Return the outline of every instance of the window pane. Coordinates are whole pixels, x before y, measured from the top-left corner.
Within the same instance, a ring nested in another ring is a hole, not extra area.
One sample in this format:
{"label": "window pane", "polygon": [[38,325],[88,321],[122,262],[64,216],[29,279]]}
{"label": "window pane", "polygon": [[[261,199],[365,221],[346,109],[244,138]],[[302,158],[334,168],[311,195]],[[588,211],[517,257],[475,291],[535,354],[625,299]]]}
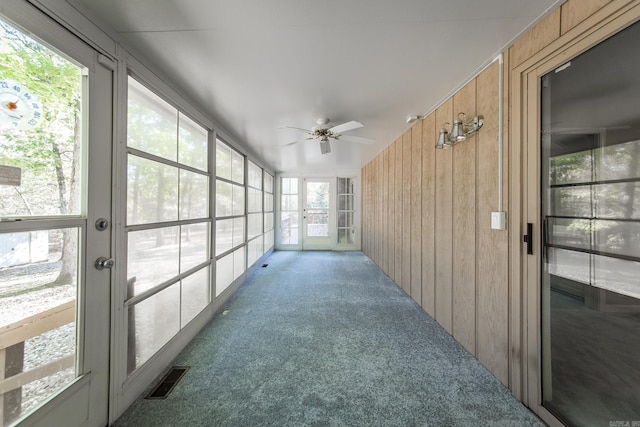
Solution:
{"label": "window pane", "polygon": [[265,172],[264,175],[264,191],[269,193],[273,193],[273,176]]}
{"label": "window pane", "polygon": [[[640,298],[640,283],[637,278],[640,276],[640,262],[637,262],[597,255],[593,255],[594,267],[594,285],[600,288],[606,289],[614,292],[636,298]],[[633,303],[637,306],[637,301]]]}
{"label": "window pane", "polygon": [[180,264],[180,271],[184,272],[201,264],[209,259],[209,223],[200,223],[181,226]]}
{"label": "window pane", "polygon": [[622,218],[640,220],[640,182],[629,182],[627,183],[606,184],[594,186],[595,208],[595,216],[601,218],[608,218],[617,219]]}
{"label": "window pane", "polygon": [[247,210],[249,213],[262,212],[262,191],[251,188],[248,188],[248,203]]}
{"label": "window pane", "polygon": [[209,181],[208,176],[187,171],[181,169],[180,174],[180,219],[206,218],[209,214]]}
{"label": "window pane", "polygon": [[135,305],[129,307],[128,368],[129,374],[139,367],[152,356],[180,330],[180,284],[177,283],[169,287]]}
{"label": "window pane", "polygon": [[591,220],[587,219],[548,218],[548,239],[550,244],[566,246],[574,248],[590,249],[591,245]]}
{"label": "window pane", "polygon": [[245,187],[238,185],[233,185],[233,208],[232,213],[235,217],[235,215],[245,215]]}
{"label": "window pane", "polygon": [[210,271],[209,267],[206,267],[183,279],[181,285],[181,327],[185,326],[209,304],[209,283]]}
{"label": "window pane", "polygon": [[234,269],[234,280],[238,278],[245,270],[246,249],[244,246],[234,251],[233,255]]}
{"label": "window pane", "polygon": [[232,216],[233,212],[233,188],[232,184],[222,181],[217,180],[216,183],[216,217],[223,217]]}
{"label": "window pane", "polygon": [[553,216],[573,216],[589,218],[592,214],[591,186],[577,186],[575,187],[562,187],[549,189],[550,197],[553,201],[550,214]]}
{"label": "window pane", "polygon": [[[25,384],[21,390],[0,392],[0,401],[8,402],[13,397],[22,397],[4,416],[15,414],[14,409],[25,414],[76,379],[75,367],[76,359],[76,306],[78,279],[78,243],[81,229],[69,228],[0,234],[0,328],[3,332],[0,341],[0,353],[2,357],[2,372],[20,367],[20,371],[26,373]],[[51,363],[48,375],[34,379],[29,377],[37,368],[44,368]],[[19,349],[24,341],[23,353],[11,361],[9,351],[4,351],[8,347],[12,350]],[[46,347],[56,351],[42,351]]]}
{"label": "window pane", "polygon": [[232,149],[231,159],[232,161],[231,180],[237,183],[244,184],[244,156]]}
{"label": "window pane", "polygon": [[586,253],[554,248],[548,248],[549,262],[549,274],[561,277],[586,284],[590,283],[590,271],[589,267],[590,263],[590,255]]}
{"label": "window pane", "polygon": [[177,122],[177,110],[134,79],[129,77],[127,137],[127,146],[171,160],[177,161],[177,137],[178,133]]}
{"label": "window pane", "polygon": [[282,194],[298,194],[298,178],[282,178]]}
{"label": "window pane", "polygon": [[274,230],[272,230],[264,234],[264,251],[265,253],[274,246],[274,239],[275,233],[274,235]]}
{"label": "window pane", "polygon": [[226,220],[216,220],[216,256],[221,254],[233,248],[233,223],[234,219],[228,219]]}
{"label": "window pane", "polygon": [[596,150],[597,165],[596,172],[596,177],[598,181],[608,180],[629,179],[640,178],[640,168],[637,167],[640,154],[640,141],[632,141],[630,142],[602,147]]}
{"label": "window pane", "polygon": [[341,244],[351,244],[355,243],[353,241],[351,229],[338,229],[338,243]]}
{"label": "window pane", "polygon": [[263,216],[260,212],[255,214],[248,214],[248,239],[252,239],[263,232]]}
{"label": "window pane", "polygon": [[247,264],[249,268],[262,256],[263,252],[263,235],[253,240],[248,243],[248,252],[247,256],[248,260]]}
{"label": "window pane", "polygon": [[245,218],[244,217],[240,218],[233,218],[233,247],[239,246],[244,243],[245,239]]}
{"label": "window pane", "polygon": [[592,172],[592,158],[591,151],[583,152],[573,153],[555,157],[550,159],[550,184],[553,185],[575,183],[583,183],[593,181]]}
{"label": "window pane", "polygon": [[234,255],[235,254],[231,253],[218,260],[216,264],[216,297],[222,293],[232,283],[234,278],[233,275],[234,271],[233,266]]}
{"label": "window pane", "polygon": [[207,130],[196,123],[184,115],[180,113],[179,118],[180,129],[179,130],[179,154],[178,161],[183,164],[206,171],[208,160],[208,139]]}
{"label": "window pane", "polygon": [[219,140],[217,140],[216,147],[216,176],[230,180],[231,180],[232,176],[231,171],[231,148]]}
{"label": "window pane", "polygon": [[127,225],[173,221],[178,219],[178,172],[177,168],[132,155],[128,155],[127,206]]}
{"label": "window pane", "polygon": [[262,169],[251,161],[248,161],[248,186],[258,189],[262,189]]}
{"label": "window pane", "polygon": [[275,213],[271,212],[269,213],[265,213],[264,216],[264,230],[267,231],[272,230],[274,227],[274,214]]}
{"label": "window pane", "polygon": [[264,211],[267,212],[271,212],[274,210],[274,206],[273,202],[274,198],[273,194],[265,193],[264,198]]}
{"label": "window pane", "polygon": [[298,222],[299,217],[297,212],[282,212],[281,231],[281,240],[283,244],[298,244]]}
{"label": "window pane", "polygon": [[128,232],[127,282],[129,287],[129,297],[133,296],[176,277],[179,272],[179,227],[168,227],[148,230]]}
{"label": "window pane", "polygon": [[297,211],[298,209],[298,196],[296,195],[282,195],[282,210],[293,211]]}

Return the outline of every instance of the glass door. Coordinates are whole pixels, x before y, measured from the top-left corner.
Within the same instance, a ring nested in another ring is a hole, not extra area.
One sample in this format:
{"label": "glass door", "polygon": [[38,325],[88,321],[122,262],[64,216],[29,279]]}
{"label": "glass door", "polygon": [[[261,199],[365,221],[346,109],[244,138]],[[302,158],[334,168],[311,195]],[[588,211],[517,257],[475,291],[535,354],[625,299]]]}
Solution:
{"label": "glass door", "polygon": [[[110,311],[110,269],[114,262],[110,257],[112,72],[98,63],[96,53],[64,30],[56,27],[45,17],[26,6],[5,9],[16,14],[16,21],[10,23],[11,17],[0,17],[0,207],[0,421],[4,427],[27,417],[30,423],[53,425],[107,425]],[[47,43],[54,39],[60,50]]]}
{"label": "glass door", "polygon": [[332,249],[334,237],[333,231],[334,227],[332,192],[332,179],[315,179],[305,178],[303,189],[303,249],[320,250],[325,250]]}
{"label": "glass door", "polygon": [[542,77],[541,87],[540,220],[542,227],[541,290],[542,370],[542,405],[567,425],[631,425],[629,420],[640,420],[640,297],[640,136],[640,115],[636,106],[640,95],[640,76],[637,72],[640,62],[640,24],[636,24]]}

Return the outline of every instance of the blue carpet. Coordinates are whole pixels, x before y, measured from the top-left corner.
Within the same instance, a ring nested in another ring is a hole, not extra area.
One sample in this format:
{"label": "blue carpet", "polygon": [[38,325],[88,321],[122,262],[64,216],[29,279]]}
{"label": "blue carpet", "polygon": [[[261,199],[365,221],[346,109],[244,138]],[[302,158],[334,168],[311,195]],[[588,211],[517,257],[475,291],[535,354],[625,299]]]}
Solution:
{"label": "blue carpet", "polygon": [[361,252],[274,252],[267,261],[268,267],[259,269],[236,294],[223,312],[211,321],[173,363],[192,367],[166,400],[137,400],[114,425],[119,426],[473,426],[533,426],[544,425],[502,385]]}

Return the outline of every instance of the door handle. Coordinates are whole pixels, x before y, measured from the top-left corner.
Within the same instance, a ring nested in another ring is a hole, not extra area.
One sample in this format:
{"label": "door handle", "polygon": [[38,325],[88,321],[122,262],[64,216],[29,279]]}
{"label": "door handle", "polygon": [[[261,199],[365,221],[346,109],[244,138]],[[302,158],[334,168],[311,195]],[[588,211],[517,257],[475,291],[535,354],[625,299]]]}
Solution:
{"label": "door handle", "polygon": [[532,255],[533,253],[533,224],[531,223],[527,223],[527,229],[526,233],[523,237],[523,241],[527,243],[527,254]]}
{"label": "door handle", "polygon": [[95,262],[94,265],[97,270],[110,269],[114,267],[115,263],[114,259],[112,258],[99,257]]}

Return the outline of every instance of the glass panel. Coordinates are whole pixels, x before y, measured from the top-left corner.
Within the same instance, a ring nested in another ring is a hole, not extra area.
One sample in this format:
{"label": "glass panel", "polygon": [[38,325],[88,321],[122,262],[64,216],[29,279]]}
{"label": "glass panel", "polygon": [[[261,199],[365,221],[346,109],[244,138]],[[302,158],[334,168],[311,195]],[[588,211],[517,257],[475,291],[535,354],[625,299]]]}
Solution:
{"label": "glass panel", "polygon": [[264,198],[264,211],[267,212],[271,212],[274,210],[274,206],[273,202],[274,198],[273,194],[271,194],[265,193]]}
{"label": "glass panel", "polygon": [[338,210],[345,211],[349,211],[353,210],[353,196],[351,195],[342,195],[338,196]]}
{"label": "glass panel", "polygon": [[576,248],[589,249],[591,246],[591,220],[585,219],[550,218],[548,218],[548,243],[556,245],[566,246]]}
{"label": "glass panel", "polygon": [[180,227],[169,227],[156,229],[128,232],[128,238],[127,280],[129,297],[150,289],[175,277],[179,274],[179,249]]}
{"label": "glass panel", "polygon": [[180,219],[206,218],[209,214],[209,181],[208,176],[187,171],[181,169],[180,174]]}
{"label": "glass panel", "polygon": [[234,262],[234,255],[235,254],[231,253],[218,260],[216,264],[216,297],[222,293],[233,282],[234,276],[234,270],[233,266]]}
{"label": "glass panel", "polygon": [[245,215],[245,187],[237,185],[233,185],[233,215]]}
{"label": "glass panel", "polygon": [[183,164],[205,171],[207,171],[208,157],[208,139],[207,130],[196,123],[181,113],[179,116],[179,152],[178,161]]}
{"label": "glass panel", "polygon": [[264,251],[265,253],[274,246],[274,239],[275,235],[274,230],[265,233],[264,236]]}
{"label": "glass panel", "polygon": [[637,299],[640,298],[640,281],[637,280],[640,275],[640,261],[632,261],[604,256],[593,255],[594,267],[594,285],[600,288],[615,292],[615,293],[629,296]]}
{"label": "glass panel", "polygon": [[282,194],[298,194],[298,178],[282,178]]}
{"label": "glass panel", "polygon": [[206,267],[183,279],[181,285],[181,327],[185,326],[209,304],[209,286],[210,268]]}
{"label": "glass panel", "polygon": [[636,160],[640,157],[640,141],[636,140],[629,142],[602,147],[597,150],[598,159],[596,171],[596,177],[598,181],[640,178],[640,168]]}
{"label": "glass panel", "polygon": [[342,228],[338,229],[338,243],[341,244],[353,244],[354,242],[353,243],[352,233],[350,229],[340,229]]}
{"label": "glass panel", "polygon": [[251,161],[248,161],[248,177],[249,175],[248,184],[249,186],[258,189],[262,189],[262,169]]}
{"label": "glass panel", "polygon": [[262,212],[262,191],[251,188],[248,188],[248,202],[247,211],[250,213],[258,212]]}
{"label": "glass panel", "polygon": [[12,27],[0,21],[0,102],[6,107],[0,114],[0,157],[2,165],[13,167],[12,172],[21,177],[11,185],[0,185],[0,217],[20,217],[66,215],[80,215],[82,211],[80,182],[83,175],[83,164],[78,160],[83,158],[81,109],[82,103],[81,90],[83,78],[79,67]]}
{"label": "glass panel", "polygon": [[154,223],[168,221],[174,221],[178,219],[178,169],[170,166],[132,155],[128,155],[127,187],[127,225]]}
{"label": "glass panel", "polygon": [[216,147],[216,176],[230,180],[231,180],[232,176],[231,171],[231,148],[219,140],[217,140]]}
{"label": "glass panel", "polygon": [[235,247],[244,243],[245,239],[245,218],[233,218],[233,246]]}
{"label": "glass panel", "polygon": [[216,183],[216,217],[225,217],[233,215],[233,185],[229,183],[222,181],[218,180]]}
{"label": "glass panel", "polygon": [[274,213],[272,212],[270,213],[265,213],[264,216],[264,230],[267,231],[272,230],[274,227]]}
{"label": "glass panel", "polygon": [[548,273],[557,276],[572,280],[573,281],[587,284],[590,283],[590,255],[587,253],[555,248],[548,248],[547,252],[549,258],[548,262],[549,264]]}
{"label": "glass panel", "polygon": [[237,183],[244,184],[244,156],[232,149],[232,154],[231,159],[232,163],[231,168],[231,180]]}
{"label": "glass panel", "polygon": [[330,184],[327,182],[307,182],[307,189],[306,198],[307,202],[306,207],[309,209],[329,209],[329,192]]}
{"label": "glass panel", "polygon": [[181,226],[180,261],[180,271],[185,272],[205,262],[209,259],[209,223],[200,223]]}
{"label": "glass panel", "polygon": [[299,231],[298,233],[299,223],[299,214],[296,212],[282,212],[281,229],[281,242],[284,244],[292,244],[297,245],[298,243]]}
{"label": "glass panel", "polygon": [[562,155],[550,158],[550,185],[591,182],[593,169],[592,160],[592,155],[591,151],[581,152]]}
{"label": "glass panel", "polygon": [[571,187],[549,188],[549,196],[552,201],[551,208],[552,206],[551,215],[556,216],[571,216],[589,218],[592,216],[592,203],[591,190],[592,186],[581,186],[579,187]]}
{"label": "glass panel", "polygon": [[329,233],[328,221],[329,217],[328,213],[325,211],[314,211],[308,210],[306,216],[307,214],[307,237],[328,237]]}
{"label": "glass panel", "polygon": [[171,160],[177,161],[177,144],[178,126],[177,110],[134,79],[129,77],[129,87],[127,112],[128,116],[127,127],[127,146]]}
{"label": "glass panel", "polygon": [[245,271],[246,247],[242,247],[233,252],[234,273],[234,277],[233,275],[234,280],[238,278]]}
{"label": "glass panel", "polygon": [[263,216],[260,212],[255,214],[248,214],[248,239],[252,239],[263,232]]}
{"label": "glass panel", "polygon": [[[71,228],[0,234],[0,327],[5,335],[0,343],[4,373],[7,378],[24,373],[26,384],[21,388],[11,388],[0,395],[0,403],[4,401],[5,421],[14,419],[28,412],[65,387],[76,378],[75,366],[76,360],[76,306],[78,279],[78,245],[80,229]],[[39,373],[35,370],[49,364],[55,365],[45,373]],[[20,334],[10,334],[22,329]]]}
{"label": "glass panel", "polygon": [[225,220],[216,220],[216,256],[221,254],[233,248],[233,219],[229,219]]}
{"label": "glass panel", "polygon": [[638,258],[640,261],[640,222],[617,221],[607,220],[594,220],[595,239],[594,246],[597,251],[612,254],[626,255]]}
{"label": "glass panel", "polygon": [[248,266],[250,267],[262,256],[263,252],[263,236],[260,236],[253,240],[248,243],[248,256],[247,254],[248,262]]}
{"label": "glass panel", "polygon": [[606,184],[598,185],[594,187],[595,207],[595,216],[599,218],[611,218],[613,219],[624,218],[640,220],[640,182],[627,182],[629,183]]}
{"label": "glass panel", "polygon": [[142,365],[173,337],[180,330],[180,284],[177,283],[138,303],[129,307],[128,314],[128,370],[129,374]]}
{"label": "glass panel", "polygon": [[273,176],[265,172],[264,175],[264,191],[269,193],[273,193]]}

